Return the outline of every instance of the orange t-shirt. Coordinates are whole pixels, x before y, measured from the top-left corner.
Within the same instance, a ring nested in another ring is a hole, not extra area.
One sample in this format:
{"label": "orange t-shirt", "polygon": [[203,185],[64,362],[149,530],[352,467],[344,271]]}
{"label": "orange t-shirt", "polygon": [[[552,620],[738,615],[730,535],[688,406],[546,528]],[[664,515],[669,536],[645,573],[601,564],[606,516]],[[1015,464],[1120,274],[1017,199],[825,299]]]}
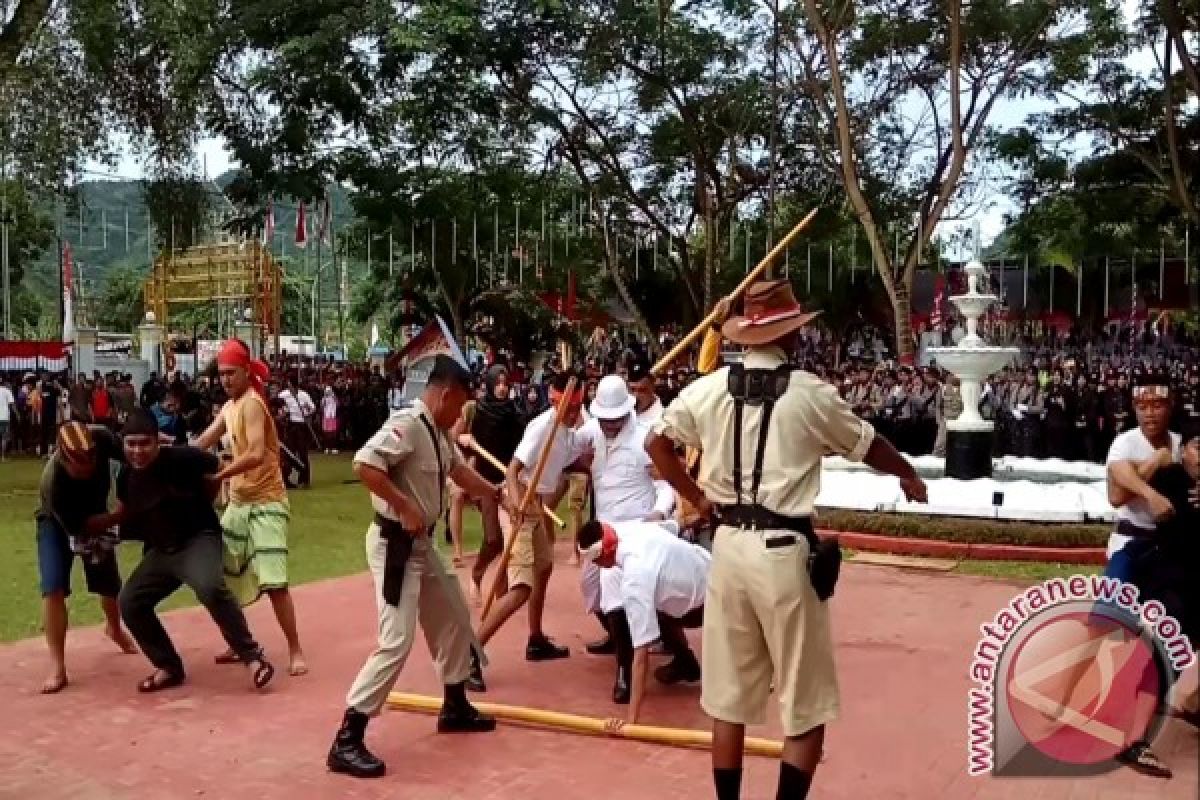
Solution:
{"label": "orange t-shirt", "polygon": [[221,412],[225,420],[226,429],[232,442],[233,457],[237,459],[248,450],[247,425],[245,411],[248,404],[256,404],[261,408],[264,425],[265,458],[262,464],[230,479],[230,491],[232,502],[243,505],[251,505],[285,501],[287,496],[279,461],[279,441],[274,422],[261,396],[253,390],[247,390],[240,398],[227,402]]}

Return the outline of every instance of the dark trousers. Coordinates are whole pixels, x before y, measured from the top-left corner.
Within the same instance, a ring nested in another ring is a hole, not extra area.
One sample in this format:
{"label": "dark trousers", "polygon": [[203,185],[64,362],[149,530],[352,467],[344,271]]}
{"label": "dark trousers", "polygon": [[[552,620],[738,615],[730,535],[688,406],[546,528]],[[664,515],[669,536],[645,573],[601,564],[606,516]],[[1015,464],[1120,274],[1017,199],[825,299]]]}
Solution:
{"label": "dark trousers", "polygon": [[287,426],[289,446],[300,463],[298,483],[303,486],[309,485],[311,481],[311,470],[309,456],[309,450],[311,433],[307,423],[290,421]]}
{"label": "dark trousers", "polygon": [[57,418],[55,414],[44,412],[42,417],[41,440],[41,454],[46,455],[50,452],[50,448],[54,444],[57,434]]}
{"label": "dark trousers", "polygon": [[483,540],[472,568],[472,579],[477,585],[481,585],[488,566],[504,551],[504,537],[499,518],[499,506],[495,498],[485,498],[478,500],[483,528]]}
{"label": "dark trousers", "polygon": [[[701,627],[703,621],[703,607],[691,610],[681,618],[672,617],[662,612],[656,612],[660,631],[660,639],[668,654],[674,659],[695,659],[685,634],[685,629]],[[608,614],[610,633],[615,640],[617,663],[618,667],[631,669],[634,651],[627,616],[622,608]]]}
{"label": "dark trousers", "polygon": [[208,611],[230,648],[245,663],[261,657],[261,649],[251,634],[240,606],[224,582],[221,537],[214,534],[205,534],[193,538],[179,549],[172,552],[149,549],[121,589],[118,600],[121,614],[132,635],[151,663],[157,668],[178,674],[183,672],[182,661],[155,610],[159,603],[184,585],[192,589],[198,600]]}

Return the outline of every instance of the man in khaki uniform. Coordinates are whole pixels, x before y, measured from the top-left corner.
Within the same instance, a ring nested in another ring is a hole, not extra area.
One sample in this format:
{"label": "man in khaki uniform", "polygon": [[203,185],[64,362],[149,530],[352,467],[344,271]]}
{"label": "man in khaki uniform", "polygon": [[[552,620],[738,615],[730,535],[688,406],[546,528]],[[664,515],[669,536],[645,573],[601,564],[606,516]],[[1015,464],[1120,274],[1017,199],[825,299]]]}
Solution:
{"label": "man in khaki uniform", "polygon": [[456,423],[470,391],[470,374],[452,358],[438,355],[424,391],[411,408],[396,411],[354,457],[354,470],[370,492],[375,518],[367,533],[366,551],[377,594],[379,642],[348,693],[345,715],[327,759],[329,769],[359,777],[383,776],[386,766],[366,748],[363,739],[369,717],[380,712],[409,654],[419,620],[445,688],[445,700],[436,726],[440,733],[493,731],[496,722],[478,712],[468,701],[464,690],[474,643],[469,614],[457,580],[446,575],[430,535],[444,508],[444,490],[448,477],[472,497],[499,497],[500,487],[486,481],[466,463],[446,432]]}
{"label": "man in khaki uniform", "polygon": [[[722,328],[725,337],[748,348],[743,363],[700,378],[682,391],[647,437],[647,450],[660,472],[700,513],[718,520],[705,606],[702,705],[713,721],[713,766],[718,800],[739,798],[744,725],[761,723],[773,677],[781,708],[786,741],[781,764],[778,798],[805,798],[823,747],[824,725],[838,716],[839,702],[827,606],[833,580],[816,580],[819,566],[833,562],[832,575],[836,577],[837,548],[820,547],[810,580],[809,555],[817,541],[811,523],[824,453],[837,453],[898,477],[908,498],[924,502],[926,488],[909,463],[838,395],[836,388],[787,364],[798,344],[800,331],[816,314],[803,311],[785,280],[753,283],[745,295],[745,315],[731,317]],[[689,476],[674,452],[676,443],[703,451],[698,483]]]}

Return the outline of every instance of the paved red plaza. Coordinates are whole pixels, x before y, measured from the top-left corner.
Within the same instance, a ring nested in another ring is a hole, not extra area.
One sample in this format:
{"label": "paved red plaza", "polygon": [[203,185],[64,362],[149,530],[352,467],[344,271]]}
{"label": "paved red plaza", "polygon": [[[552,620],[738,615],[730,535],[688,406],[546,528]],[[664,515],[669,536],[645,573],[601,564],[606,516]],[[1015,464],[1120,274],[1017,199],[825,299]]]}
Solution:
{"label": "paved red plaza", "polygon": [[[146,696],[133,689],[149,668],[140,656],[120,656],[95,628],[71,632],[67,648],[72,685],[56,697],[36,694],[46,668],[42,641],[30,640],[0,648],[0,686],[5,722],[0,731],[0,798],[95,800],[194,798],[437,798],[540,798],[578,796],[698,800],[711,795],[707,753],[504,726],[495,734],[469,737],[436,736],[431,718],[391,711],[371,726],[368,743],[389,765],[389,776],[369,783],[330,775],[324,768],[325,753],[341,714],[345,690],[371,647],[375,629],[370,580],[363,575],[300,587],[295,598],[313,672],[299,680],[280,675],[266,695],[254,694],[240,667],[215,666],[210,657],[222,647],[215,627],[201,610],[167,614],[167,624],[189,667],[189,681],[182,689]],[[1125,772],[1077,781],[970,778],[965,773],[967,672],[979,627],[1015,594],[1015,586],[983,579],[851,564],[845,571],[833,606],[844,717],[830,729],[814,798],[878,799],[887,798],[1120,798],[1193,798],[1197,796],[1197,733],[1171,720],[1157,749],[1177,774],[1169,783]],[[525,622],[519,615],[490,647],[489,700],[600,716],[620,712],[610,704],[611,662],[582,653],[582,642],[598,633],[594,622],[580,612],[575,569],[559,563],[548,604],[546,630],[573,648],[572,658],[545,665],[523,661]],[[706,728],[696,687],[666,689],[652,685],[646,712],[648,722]],[[438,690],[423,643],[418,644],[397,689],[433,693]],[[773,798],[777,766],[766,759],[747,761],[746,798]],[[251,624],[277,662],[285,661],[282,638],[264,600],[251,609]],[[773,723],[754,734],[777,736]]]}

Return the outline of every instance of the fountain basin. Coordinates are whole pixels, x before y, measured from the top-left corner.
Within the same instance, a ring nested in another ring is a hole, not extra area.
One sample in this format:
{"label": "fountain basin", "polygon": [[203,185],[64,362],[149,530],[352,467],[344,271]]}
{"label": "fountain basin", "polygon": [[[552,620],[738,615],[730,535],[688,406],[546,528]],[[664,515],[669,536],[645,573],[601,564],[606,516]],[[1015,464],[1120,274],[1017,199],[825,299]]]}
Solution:
{"label": "fountain basin", "polygon": [[1050,523],[1107,523],[1115,519],[1115,511],[1108,502],[1103,466],[1089,463],[1005,457],[992,461],[993,477],[963,480],[947,476],[943,459],[931,456],[907,458],[926,481],[929,491],[929,504],[916,504],[905,501],[896,479],[873,471],[864,465],[833,456],[823,459],[821,490],[815,503],[820,508],[889,513],[978,518]]}
{"label": "fountain basin", "polygon": [[963,343],[952,347],[931,347],[926,350],[931,357],[936,360],[938,366],[956,375],[965,383],[968,379],[981,382],[1007,365],[1019,352],[1018,348],[981,345],[968,345],[964,337]]}

